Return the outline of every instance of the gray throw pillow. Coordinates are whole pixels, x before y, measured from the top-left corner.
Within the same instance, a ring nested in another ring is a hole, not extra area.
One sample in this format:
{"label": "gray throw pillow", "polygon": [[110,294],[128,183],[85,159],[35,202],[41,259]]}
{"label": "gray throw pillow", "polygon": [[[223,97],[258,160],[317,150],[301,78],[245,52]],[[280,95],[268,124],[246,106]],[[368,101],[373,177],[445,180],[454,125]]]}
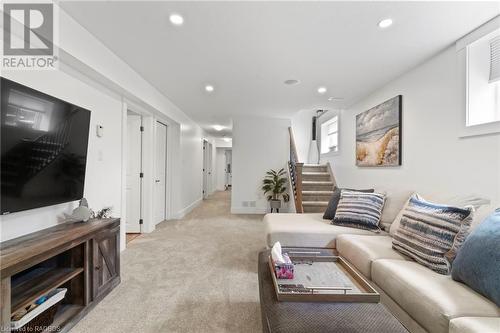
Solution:
{"label": "gray throw pillow", "polygon": [[342,190],[355,191],[367,193],[373,193],[375,189],[365,189],[361,190],[351,189],[346,189],[338,188],[339,187],[335,188],[331,197],[329,201],[328,205],[324,214],[323,219],[332,220],[336,217],[335,216],[338,204],[340,200]]}
{"label": "gray throw pillow", "polygon": [[337,209],[335,217],[331,224],[337,225],[369,230],[373,230],[380,231],[379,225],[382,212],[385,201],[385,195],[381,193],[365,193],[357,191],[349,191],[345,190],[341,192],[341,197]]}
{"label": "gray throw pillow", "polygon": [[483,222],[477,226],[466,239],[457,254],[452,266],[452,278],[467,285],[472,289],[493,301],[496,305],[500,307],[500,217],[500,209],[498,209]]}

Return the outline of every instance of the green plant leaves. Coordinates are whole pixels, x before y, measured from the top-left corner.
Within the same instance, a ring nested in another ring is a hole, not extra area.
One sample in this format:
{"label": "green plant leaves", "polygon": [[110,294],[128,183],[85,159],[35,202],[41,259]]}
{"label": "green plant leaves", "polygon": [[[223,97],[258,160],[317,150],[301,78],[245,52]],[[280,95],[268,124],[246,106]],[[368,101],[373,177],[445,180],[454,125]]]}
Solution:
{"label": "green plant leaves", "polygon": [[272,193],[267,196],[268,201],[272,199],[279,199],[281,196],[285,202],[289,201],[289,196],[286,192],[287,188],[286,189],[286,184],[288,180],[286,176],[286,172],[284,168],[277,171],[272,169],[266,172],[266,176],[263,180],[263,184],[262,189],[265,194]]}

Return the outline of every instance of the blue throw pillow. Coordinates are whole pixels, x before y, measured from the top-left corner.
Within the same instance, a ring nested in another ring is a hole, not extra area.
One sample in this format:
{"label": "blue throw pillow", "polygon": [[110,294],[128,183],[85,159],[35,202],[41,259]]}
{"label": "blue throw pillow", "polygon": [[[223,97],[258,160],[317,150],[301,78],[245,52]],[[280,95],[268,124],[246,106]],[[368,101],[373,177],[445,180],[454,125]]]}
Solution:
{"label": "blue throw pillow", "polygon": [[462,282],[477,292],[483,295],[500,306],[500,209],[498,209],[476,228],[466,239],[459,251],[452,265],[452,279]]}

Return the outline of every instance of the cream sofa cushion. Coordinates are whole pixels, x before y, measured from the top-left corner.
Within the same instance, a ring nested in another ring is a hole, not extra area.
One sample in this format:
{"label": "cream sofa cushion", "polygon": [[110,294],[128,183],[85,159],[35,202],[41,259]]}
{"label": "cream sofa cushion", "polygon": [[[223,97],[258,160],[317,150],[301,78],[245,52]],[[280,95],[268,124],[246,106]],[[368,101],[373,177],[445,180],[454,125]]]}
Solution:
{"label": "cream sofa cushion", "polygon": [[381,193],[386,193],[386,198],[380,221],[380,225],[382,226],[385,231],[389,231],[391,225],[408,200],[410,196],[414,193],[413,191],[392,189],[381,187],[376,187],[375,191]]}
{"label": "cream sofa cushion", "polygon": [[386,236],[351,235],[346,234],[337,236],[336,247],[340,255],[348,260],[352,264],[365,276],[371,280],[371,268],[372,262],[378,259],[410,260],[400,253],[392,249],[392,237]]}
{"label": "cream sofa cushion", "polygon": [[401,218],[403,217],[403,214],[408,205],[411,198],[415,193],[412,193],[407,199],[399,212],[396,216],[393,222],[390,226],[389,232],[391,236],[394,236],[396,232],[400,225]]}
{"label": "cream sofa cushion", "polygon": [[283,247],[312,247],[335,248],[337,236],[343,234],[353,234],[378,235],[371,231],[353,228],[332,225],[330,220],[324,220],[321,213],[307,213],[303,214],[287,213],[276,213],[274,214],[266,214],[263,220],[265,224],[266,242],[267,246],[271,247],[275,242],[279,241]]}
{"label": "cream sofa cushion", "polygon": [[454,318],[468,316],[476,316],[495,317],[500,315],[500,310],[495,304],[461,283],[452,280],[450,276],[439,274],[415,262],[411,261],[381,259],[373,262],[372,267],[372,280],[416,321],[431,333],[447,333],[449,328],[449,321]]}
{"label": "cream sofa cushion", "polygon": [[496,333],[500,332],[500,317],[461,317],[450,320],[450,326],[449,333]]}

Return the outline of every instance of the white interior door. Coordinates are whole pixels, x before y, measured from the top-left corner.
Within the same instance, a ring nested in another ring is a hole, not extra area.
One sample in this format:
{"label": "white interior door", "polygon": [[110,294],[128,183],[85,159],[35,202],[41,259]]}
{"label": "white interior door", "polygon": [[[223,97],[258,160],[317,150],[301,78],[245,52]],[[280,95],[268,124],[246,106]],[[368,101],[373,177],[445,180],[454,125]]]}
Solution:
{"label": "white interior door", "polygon": [[232,152],[231,150],[227,150],[225,151],[226,163],[226,169],[225,167],[226,175],[226,186],[231,186],[232,184]]}
{"label": "white interior door", "polygon": [[166,169],[167,147],[167,126],[157,121],[156,142],[156,149],[155,194],[155,215],[154,213],[155,224],[162,222],[166,219]]}
{"label": "white interior door", "polygon": [[141,148],[142,143],[141,126],[141,116],[137,115],[128,114],[127,119],[127,158],[126,181],[126,233],[141,233],[141,227],[140,220],[141,218],[141,180],[140,176],[141,170],[142,153]]}
{"label": "white interior door", "polygon": [[212,178],[213,170],[213,145],[210,143],[208,143],[208,147],[207,164],[207,183],[208,181],[207,187],[207,191],[210,195],[213,191],[213,176]]}
{"label": "white interior door", "polygon": [[203,199],[207,198],[208,194],[208,142],[204,140],[203,143],[203,193]]}

